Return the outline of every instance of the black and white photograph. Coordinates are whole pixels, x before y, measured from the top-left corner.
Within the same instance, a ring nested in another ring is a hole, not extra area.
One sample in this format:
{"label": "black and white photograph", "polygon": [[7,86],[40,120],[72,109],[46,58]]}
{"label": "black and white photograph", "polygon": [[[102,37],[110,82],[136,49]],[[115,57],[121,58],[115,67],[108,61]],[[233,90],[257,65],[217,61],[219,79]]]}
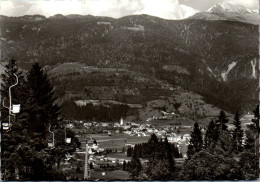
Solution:
{"label": "black and white photograph", "polygon": [[259,26],[260,20],[258,0],[0,0],[0,60],[1,162],[1,180],[6,181],[147,181],[254,180],[259,180],[259,84]]}

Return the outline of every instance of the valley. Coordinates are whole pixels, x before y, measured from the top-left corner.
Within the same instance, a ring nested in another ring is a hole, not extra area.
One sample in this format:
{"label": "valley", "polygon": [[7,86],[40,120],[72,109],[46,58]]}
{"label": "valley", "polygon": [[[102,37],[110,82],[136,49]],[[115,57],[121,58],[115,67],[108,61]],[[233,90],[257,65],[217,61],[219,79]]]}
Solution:
{"label": "valley", "polygon": [[[1,63],[0,67],[1,95],[2,145],[2,172],[4,180],[44,180],[48,181],[57,180],[168,180],[252,180],[259,176],[258,158],[259,120],[259,84],[258,80],[259,56],[259,14],[242,6],[222,1],[204,12],[193,9],[196,13],[185,19],[165,19],[145,14],[135,13],[117,18],[101,16],[71,14],[67,15],[57,14],[46,17],[42,15],[27,15],[16,17],[0,15],[1,30],[0,35]],[[182,14],[187,13],[185,9],[193,10],[184,4],[175,7],[182,7]],[[4,99],[9,99],[10,107],[5,106]]]}

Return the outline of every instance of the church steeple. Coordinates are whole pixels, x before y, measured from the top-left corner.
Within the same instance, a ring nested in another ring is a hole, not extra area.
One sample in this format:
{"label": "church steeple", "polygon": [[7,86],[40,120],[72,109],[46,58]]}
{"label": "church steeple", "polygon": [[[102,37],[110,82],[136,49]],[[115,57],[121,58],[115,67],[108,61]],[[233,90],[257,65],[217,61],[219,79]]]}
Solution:
{"label": "church steeple", "polygon": [[123,124],[123,118],[121,116],[120,123],[121,127]]}

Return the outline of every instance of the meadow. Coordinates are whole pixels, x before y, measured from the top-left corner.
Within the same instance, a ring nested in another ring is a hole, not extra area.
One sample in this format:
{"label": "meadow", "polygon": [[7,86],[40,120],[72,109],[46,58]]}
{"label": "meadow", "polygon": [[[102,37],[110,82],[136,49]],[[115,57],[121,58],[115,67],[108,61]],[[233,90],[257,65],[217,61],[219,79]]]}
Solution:
{"label": "meadow", "polygon": [[101,148],[118,149],[117,150],[121,151],[125,144],[135,144],[140,143],[147,142],[149,138],[149,136],[143,137],[131,136],[124,134],[112,134],[112,136],[108,136],[107,134],[94,134],[90,136],[96,140],[99,145],[100,149]]}

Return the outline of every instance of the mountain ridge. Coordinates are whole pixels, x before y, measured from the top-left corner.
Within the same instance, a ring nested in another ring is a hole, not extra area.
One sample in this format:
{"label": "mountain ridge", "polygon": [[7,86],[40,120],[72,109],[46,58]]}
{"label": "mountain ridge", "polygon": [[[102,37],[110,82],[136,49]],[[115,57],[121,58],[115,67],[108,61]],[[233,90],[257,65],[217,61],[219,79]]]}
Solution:
{"label": "mountain ridge", "polygon": [[215,20],[221,20],[238,21],[246,23],[254,24],[255,25],[259,25],[260,20],[260,16],[257,11],[250,10],[242,6],[230,4],[231,3],[227,3],[221,2],[223,3],[218,3],[213,6],[210,8],[205,12],[200,12],[188,18],[192,19],[196,19]]}
{"label": "mountain ridge", "polygon": [[[79,62],[84,63],[90,66],[110,68],[118,68],[123,67],[135,72],[140,72],[149,76],[155,76],[159,78],[175,84],[181,84],[184,88],[190,86],[195,91],[205,96],[214,94],[207,91],[210,87],[214,88],[213,85],[222,85],[232,93],[241,91],[232,91],[234,88],[246,86],[236,99],[240,98],[246,90],[254,91],[248,95],[244,96],[243,102],[248,98],[253,99],[256,94],[254,83],[258,82],[252,74],[256,71],[257,65],[251,63],[258,59],[258,26],[251,24],[237,21],[219,20],[210,21],[202,19],[168,20],[147,15],[132,15],[116,19],[108,17],[82,16],[75,16],[75,15],[68,17],[59,15],[54,18],[48,18],[40,20],[34,20],[28,16],[25,18],[1,18],[2,29],[1,42],[1,47],[4,51],[2,55],[2,60],[7,60],[11,57],[17,58],[19,65],[28,69],[32,63],[39,62],[43,65],[53,65],[71,62]],[[207,88],[198,88],[199,82],[208,84]],[[235,66],[228,68],[235,61]],[[181,72],[176,72],[180,68],[184,70]],[[233,84],[239,82],[239,87]]]}

